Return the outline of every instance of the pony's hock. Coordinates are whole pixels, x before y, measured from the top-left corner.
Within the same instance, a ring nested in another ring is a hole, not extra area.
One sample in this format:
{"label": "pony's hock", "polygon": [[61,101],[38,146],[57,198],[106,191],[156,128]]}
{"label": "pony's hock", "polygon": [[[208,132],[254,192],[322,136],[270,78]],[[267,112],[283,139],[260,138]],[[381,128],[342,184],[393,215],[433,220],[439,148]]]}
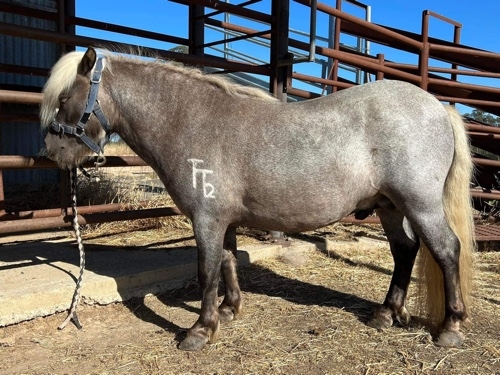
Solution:
{"label": "pony's hock", "polygon": [[[419,277],[429,288],[426,305],[429,318],[440,326],[439,345],[458,346],[462,343],[461,325],[467,318],[470,292],[471,254],[474,247],[469,189],[472,166],[468,142],[462,120],[456,111],[443,105],[430,94],[408,83],[386,80],[347,89],[323,98],[297,103],[282,103],[259,90],[235,85],[219,76],[206,76],[197,70],[108,54],[102,74],[98,99],[112,131],[118,133],[127,144],[156,171],[178,208],[192,220],[198,251],[198,279],[203,292],[200,316],[180,345],[181,349],[198,350],[217,336],[220,320],[230,320],[241,311],[242,303],[236,272],[235,247],[231,245],[232,226],[242,226],[278,231],[306,231],[330,224],[353,212],[376,210],[386,233],[395,262],[394,272],[385,301],[375,312],[369,325],[382,329],[391,326],[394,321],[407,321],[405,301],[414,261],[419,249],[423,259],[419,268],[425,276]],[[84,53],[74,52],[62,57],[54,67],[45,88],[41,114],[42,126],[46,128],[54,121],[69,127],[76,126],[82,117],[89,94],[92,71],[97,59],[95,50],[91,48]],[[48,155],[64,169],[81,165],[92,152],[79,137],[48,133],[45,139]],[[92,116],[84,132],[99,145],[107,133]],[[225,298],[217,307],[217,288],[220,275],[226,283]]]}

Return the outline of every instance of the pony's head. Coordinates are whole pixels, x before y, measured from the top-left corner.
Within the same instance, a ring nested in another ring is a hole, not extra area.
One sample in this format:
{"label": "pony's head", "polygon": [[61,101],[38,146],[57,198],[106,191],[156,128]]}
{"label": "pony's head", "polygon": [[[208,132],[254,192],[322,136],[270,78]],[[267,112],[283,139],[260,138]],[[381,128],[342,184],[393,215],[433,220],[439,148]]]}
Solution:
{"label": "pony's head", "polygon": [[[43,90],[44,96],[41,106],[40,115],[42,129],[47,131],[45,141],[47,156],[56,162],[63,169],[79,166],[90,156],[95,153],[100,154],[109,137],[110,129],[106,119],[100,108],[98,98],[100,76],[104,68],[98,60],[95,49],[89,48],[85,53],[79,52],[72,52],[65,55],[55,64],[51,71],[50,77]],[[101,90],[100,100],[103,95]]]}

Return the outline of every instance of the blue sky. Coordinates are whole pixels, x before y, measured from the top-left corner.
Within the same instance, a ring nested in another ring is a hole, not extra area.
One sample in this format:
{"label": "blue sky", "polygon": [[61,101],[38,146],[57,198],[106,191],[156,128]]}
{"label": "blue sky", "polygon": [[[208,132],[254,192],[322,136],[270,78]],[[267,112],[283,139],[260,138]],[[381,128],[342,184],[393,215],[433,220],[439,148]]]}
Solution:
{"label": "blue sky", "polygon": [[[372,22],[402,29],[420,34],[423,10],[430,10],[462,24],[461,37],[461,44],[500,53],[500,23],[498,19],[500,12],[500,0],[486,0],[474,2],[463,0],[454,0],[452,6],[450,0],[423,0],[415,1],[393,0],[364,0],[363,3],[371,6],[371,18]],[[77,16],[168,34],[185,38],[188,36],[188,25],[187,21],[188,7],[165,0],[152,0],[142,1],[138,7],[136,1],[100,0],[76,0]],[[148,40],[82,28],[77,28],[77,34],[86,35],[163,49],[173,48],[170,44],[159,42],[152,42]],[[302,31],[309,31],[309,13],[306,7],[291,1],[291,10],[290,27]],[[371,53],[384,53],[387,60],[417,64],[417,55],[404,53],[388,48],[371,44]],[[430,36],[452,41],[453,37],[453,26],[432,17],[430,24]],[[247,42],[238,42],[231,45],[233,49],[267,60],[268,51],[263,48]],[[294,64],[294,71],[320,76],[322,71],[319,64]],[[328,33],[328,19],[323,13],[318,13],[317,35],[326,37]],[[232,22],[259,30],[266,30],[265,26],[251,22],[232,16]],[[462,81],[494,86],[499,86],[498,80],[479,80],[463,76]],[[356,16],[365,17],[362,10],[344,1],[343,9]],[[270,0],[265,0],[251,6],[252,9],[269,12]],[[220,35],[207,30],[206,35],[207,41],[222,39]],[[356,44],[355,39],[343,36],[342,42],[346,44]],[[334,6],[335,0],[323,0],[324,3]],[[346,78],[352,79],[353,73],[346,72]],[[293,38],[305,40],[305,38],[292,34]],[[443,65],[439,62],[431,62],[431,65]],[[217,54],[213,50],[206,53]]]}
{"label": "blue sky", "polygon": [[[363,2],[372,7],[372,22],[379,23],[415,32],[420,32],[421,16],[423,10],[431,10],[463,24],[461,43],[496,52],[500,52],[500,24],[498,20],[500,12],[500,2],[496,0],[484,0],[475,2],[463,0],[454,0],[452,7],[449,0],[425,0],[413,1],[391,0],[364,0]],[[140,28],[183,37],[187,37],[187,7],[165,0],[153,0],[141,1],[139,8],[136,1],[103,0],[76,0],[76,7],[77,15],[83,17]],[[431,36],[452,39],[452,27],[435,19],[431,23]],[[298,7],[292,9],[291,26],[302,25],[307,29],[307,15]],[[265,0],[261,4],[253,5],[254,9],[268,9],[269,0]],[[327,33],[327,25],[319,23],[318,28],[318,34]],[[355,8],[346,3],[343,9],[350,10]],[[326,0],[325,4],[334,4],[333,0]]]}

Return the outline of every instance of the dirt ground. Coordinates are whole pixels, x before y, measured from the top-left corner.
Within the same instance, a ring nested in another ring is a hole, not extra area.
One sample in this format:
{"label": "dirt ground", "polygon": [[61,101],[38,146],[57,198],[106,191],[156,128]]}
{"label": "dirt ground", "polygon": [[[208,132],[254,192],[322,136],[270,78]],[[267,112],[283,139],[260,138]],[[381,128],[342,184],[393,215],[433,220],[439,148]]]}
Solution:
{"label": "dirt ground", "polygon": [[[461,349],[447,349],[434,346],[427,328],[420,325],[417,317],[409,327],[395,326],[381,333],[364,324],[373,308],[384,299],[392,270],[392,262],[389,251],[361,251],[354,240],[348,250],[326,254],[316,250],[296,259],[275,259],[240,268],[239,273],[244,300],[244,314],[238,319],[221,327],[219,340],[207,346],[200,352],[191,353],[179,351],[176,346],[198,315],[200,294],[194,279],[178,290],[156,296],[149,295],[127,303],[104,306],[80,305],[79,317],[84,327],[78,331],[72,324],[59,332],[56,327],[65,318],[65,314],[54,315],[0,329],[0,373],[7,374],[367,374],[500,374],[500,252],[482,252],[477,254],[476,290],[473,301],[473,325]],[[346,238],[359,233],[361,227],[339,224],[333,229],[312,233],[312,237]],[[94,244],[109,242],[114,238],[87,239]],[[133,234],[128,234],[127,246],[134,246]],[[377,233],[377,228],[369,227],[366,232]],[[409,308],[414,299],[410,295]]]}

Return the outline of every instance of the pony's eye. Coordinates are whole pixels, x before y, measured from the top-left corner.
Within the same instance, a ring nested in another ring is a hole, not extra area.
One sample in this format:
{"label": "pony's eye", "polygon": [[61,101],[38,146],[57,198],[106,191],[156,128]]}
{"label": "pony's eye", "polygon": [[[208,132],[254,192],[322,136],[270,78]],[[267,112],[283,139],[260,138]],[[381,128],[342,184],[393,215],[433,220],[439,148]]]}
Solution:
{"label": "pony's eye", "polygon": [[59,100],[61,105],[65,104],[67,102],[68,98],[68,97],[63,96],[65,97],[60,97]]}

